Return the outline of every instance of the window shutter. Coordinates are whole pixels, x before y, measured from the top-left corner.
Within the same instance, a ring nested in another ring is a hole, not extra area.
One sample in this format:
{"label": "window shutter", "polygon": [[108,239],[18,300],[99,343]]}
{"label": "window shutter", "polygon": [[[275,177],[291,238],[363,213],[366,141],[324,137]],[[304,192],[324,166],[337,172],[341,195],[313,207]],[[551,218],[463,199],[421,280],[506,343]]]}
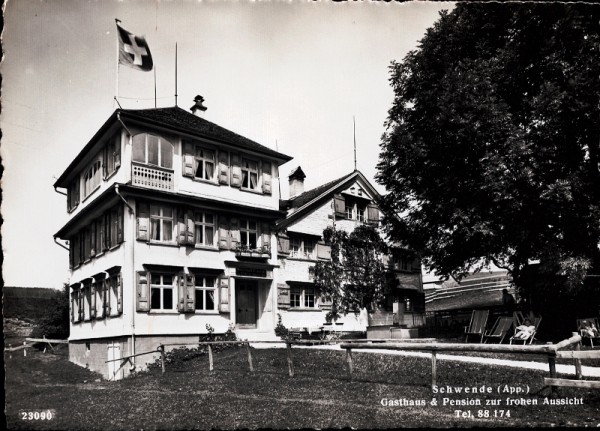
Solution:
{"label": "window shutter", "polygon": [[331,259],[331,247],[321,242],[320,242],[318,243],[317,244],[317,258],[320,259],[327,259],[327,260]]}
{"label": "window shutter", "polygon": [[262,248],[264,252],[270,252],[271,246],[271,242],[270,227],[268,223],[261,223],[261,242]]}
{"label": "window shutter", "polygon": [[290,288],[288,284],[282,283],[277,283],[278,301],[278,308],[282,309],[286,309],[290,308]]}
{"label": "window shutter", "polygon": [[367,207],[367,219],[368,223],[374,224],[378,224],[379,222],[379,210],[377,206],[373,204],[368,204]]}
{"label": "window shutter", "polygon": [[104,288],[103,292],[104,298],[104,313],[106,317],[110,316],[111,312],[110,300],[111,278],[106,278],[104,281]]}
{"label": "window shutter", "polygon": [[113,155],[114,163],[114,170],[118,169],[120,167],[121,163],[121,133],[117,133],[113,139],[114,139],[114,151]]}
{"label": "window shutter", "polygon": [[84,293],[83,289],[80,288],[78,291],[78,304],[79,318],[78,316],[79,321],[83,321],[85,316],[84,309]]}
{"label": "window shutter", "polygon": [[219,311],[223,313],[230,313],[230,299],[229,278],[219,278]]}
{"label": "window shutter", "polygon": [[120,316],[123,312],[123,294],[122,279],[121,274],[119,274],[115,276],[115,282],[117,286],[117,312]]}
{"label": "window shutter", "polygon": [[230,249],[232,250],[236,250],[240,244],[240,238],[241,240],[240,232],[239,219],[234,217],[233,216],[230,220]]}
{"label": "window shutter", "polygon": [[85,250],[85,237],[84,232],[80,232],[78,236],[79,248],[79,264],[81,264],[84,262]]}
{"label": "window shutter", "polygon": [[195,313],[195,278],[194,274],[190,274],[185,276],[186,282],[186,292],[185,313]]}
{"label": "window shutter", "polygon": [[187,209],[185,218],[186,226],[186,241],[188,245],[194,246],[195,244],[195,231],[194,214],[192,210],[188,210]]}
{"label": "window shutter", "polygon": [[70,302],[71,308],[70,306],[71,316],[71,322],[74,323],[75,323],[75,291],[73,290],[70,295]]}
{"label": "window shutter", "polygon": [[232,187],[236,187],[240,188],[242,184],[241,155],[232,153],[230,157],[231,159],[231,180],[230,184]]}
{"label": "window shutter", "polygon": [[117,225],[117,244],[123,243],[124,239],[123,229],[124,227],[124,206],[120,204],[117,208],[117,213],[116,211],[117,219],[116,221]]}
{"label": "window shutter", "polygon": [[289,254],[289,249],[290,243],[289,238],[285,233],[281,232],[277,235],[277,239],[278,253],[286,255]]}
{"label": "window shutter", "polygon": [[109,174],[108,169],[108,161],[109,157],[112,157],[111,151],[112,147],[112,143],[109,141],[107,145],[103,148],[102,155],[102,166],[103,178],[105,179],[107,178]]}
{"label": "window shutter", "polygon": [[229,183],[229,153],[225,151],[219,151],[218,155],[219,183],[226,185]]}
{"label": "window shutter", "polygon": [[182,208],[178,208],[177,211],[178,236],[178,244],[182,245],[186,244],[187,238],[186,229],[185,214],[185,210]]}
{"label": "window shutter", "polygon": [[110,247],[110,224],[109,219],[110,221],[109,213],[107,213],[103,215],[102,220],[102,233],[101,231],[102,239],[102,247],[103,251],[109,249]]}
{"label": "window shutter", "polygon": [[137,239],[147,241],[149,240],[149,205],[146,203],[140,202],[142,203],[138,203],[137,212]]}
{"label": "window shutter", "polygon": [[136,310],[142,312],[149,312],[149,282],[148,284],[149,273],[140,270],[137,274],[137,281]]}
{"label": "window shutter", "polygon": [[75,258],[74,247],[74,241],[72,236],[69,240],[69,268],[73,270]]}
{"label": "window shutter", "polygon": [[93,281],[89,288],[90,290],[90,318],[95,320],[96,316],[96,283],[94,282]]}
{"label": "window shutter", "polygon": [[78,176],[74,181],[74,192],[75,198],[73,207],[77,206],[79,204],[80,198],[80,179]]}
{"label": "window shutter", "polygon": [[272,170],[270,162],[262,162],[262,192],[266,194],[272,194]]}
{"label": "window shutter", "polygon": [[102,219],[98,219],[94,222],[95,226],[95,231],[96,235],[95,244],[96,254],[98,254],[102,253],[103,249],[102,224]]}
{"label": "window shutter", "polygon": [[219,249],[229,249],[229,224],[227,218],[224,216],[219,216]]}
{"label": "window shutter", "polygon": [[335,195],[334,198],[334,203],[335,215],[345,217],[345,201],[342,195]]}
{"label": "window shutter", "polygon": [[181,273],[177,274],[178,284],[178,297],[177,308],[180,313],[182,313],[185,311],[186,295],[187,291],[186,284],[186,279],[185,274]]}
{"label": "window shutter", "polygon": [[118,244],[119,232],[119,219],[118,214],[120,212],[116,209],[114,209],[110,211],[111,217],[111,248],[117,245]]}
{"label": "window shutter", "polygon": [[183,157],[183,176],[190,177],[194,177],[194,162],[195,160],[193,155],[189,154],[184,154]]}

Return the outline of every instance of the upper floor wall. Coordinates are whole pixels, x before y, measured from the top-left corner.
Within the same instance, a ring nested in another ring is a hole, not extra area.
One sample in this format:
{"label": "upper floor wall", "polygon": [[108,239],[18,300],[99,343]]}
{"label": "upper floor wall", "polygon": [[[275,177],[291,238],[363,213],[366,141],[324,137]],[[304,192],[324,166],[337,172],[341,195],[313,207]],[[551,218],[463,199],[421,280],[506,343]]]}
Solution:
{"label": "upper floor wall", "polygon": [[279,179],[278,166],[282,162],[274,157],[247,150],[242,150],[206,139],[194,138],[150,127],[111,127],[98,138],[96,144],[87,149],[87,153],[79,156],[79,163],[64,174],[56,186],[67,188],[67,210],[73,217],[105,190],[114,184],[130,184],[138,187],[205,198],[213,200],[267,209],[277,210],[279,206]]}

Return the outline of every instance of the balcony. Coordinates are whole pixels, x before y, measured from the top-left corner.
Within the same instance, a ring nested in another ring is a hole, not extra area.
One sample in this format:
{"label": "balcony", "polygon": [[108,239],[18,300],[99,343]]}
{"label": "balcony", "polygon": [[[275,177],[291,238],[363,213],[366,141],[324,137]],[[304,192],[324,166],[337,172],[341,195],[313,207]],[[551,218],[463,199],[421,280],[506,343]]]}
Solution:
{"label": "balcony", "polygon": [[235,255],[237,258],[248,259],[270,259],[271,255],[270,247],[266,246],[256,248],[252,248],[245,246],[238,246],[235,251]]}
{"label": "balcony", "polygon": [[141,164],[132,163],[132,184],[143,187],[148,188],[167,191],[172,191],[174,188],[173,175],[173,171],[167,169],[155,167],[151,167]]}

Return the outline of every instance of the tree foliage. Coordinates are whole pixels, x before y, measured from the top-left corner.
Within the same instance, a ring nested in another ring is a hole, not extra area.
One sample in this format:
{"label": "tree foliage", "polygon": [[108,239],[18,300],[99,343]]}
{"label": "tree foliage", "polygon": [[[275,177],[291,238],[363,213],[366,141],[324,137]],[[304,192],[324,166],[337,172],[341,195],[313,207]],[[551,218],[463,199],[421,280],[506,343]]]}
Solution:
{"label": "tree foliage", "polygon": [[554,260],[571,286],[580,286],[585,273],[600,271],[600,61],[600,6],[585,4],[490,4],[462,3],[450,13],[444,12],[422,40],[418,49],[409,53],[402,62],[392,62],[390,81],[395,94],[382,141],[377,180],[390,191],[383,201],[385,212],[402,217],[388,217],[384,222],[392,239],[401,239],[421,254],[426,265],[439,274],[460,277],[474,266],[484,267],[492,263],[510,270],[516,282],[530,260]]}
{"label": "tree foliage", "polygon": [[328,322],[352,312],[358,315],[363,308],[372,313],[383,302],[387,287],[387,272],[383,264],[382,255],[387,251],[387,246],[375,228],[368,225],[359,225],[349,234],[342,230],[337,230],[331,227],[326,228],[323,233],[324,242],[331,247],[331,260],[318,262],[312,269],[315,284],[323,299],[332,303],[332,309],[327,315]]}
{"label": "tree foliage", "polygon": [[32,337],[37,338],[44,336],[51,339],[68,339],[70,330],[69,328],[70,322],[69,295],[70,289],[69,284],[65,283],[62,290],[58,291],[54,291],[50,300],[43,313],[43,315],[38,321],[32,333]]}

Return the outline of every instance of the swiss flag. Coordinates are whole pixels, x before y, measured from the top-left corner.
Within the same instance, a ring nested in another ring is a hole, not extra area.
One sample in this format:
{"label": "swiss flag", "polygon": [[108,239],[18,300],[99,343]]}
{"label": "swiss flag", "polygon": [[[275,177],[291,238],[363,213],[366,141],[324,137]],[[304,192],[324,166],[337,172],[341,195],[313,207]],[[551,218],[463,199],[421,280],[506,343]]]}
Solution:
{"label": "swiss flag", "polygon": [[144,37],[135,35],[122,28],[117,20],[117,26],[119,42],[119,63],[142,71],[151,71],[153,67],[153,63],[150,51],[147,43]]}

